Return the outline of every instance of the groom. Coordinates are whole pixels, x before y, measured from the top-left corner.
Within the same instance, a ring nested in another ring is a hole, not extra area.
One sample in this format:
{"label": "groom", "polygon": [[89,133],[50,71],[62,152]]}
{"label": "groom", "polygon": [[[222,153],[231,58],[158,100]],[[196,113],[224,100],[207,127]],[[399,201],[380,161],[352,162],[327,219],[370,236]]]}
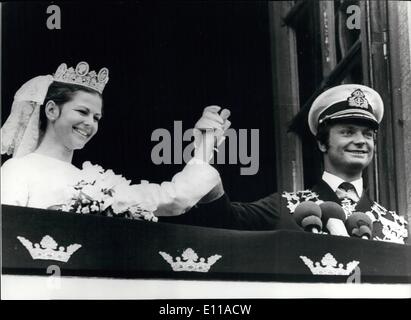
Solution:
{"label": "groom", "polygon": [[[231,202],[223,189],[222,184],[217,187],[203,200],[207,204],[200,204],[198,209],[169,221],[211,227],[244,230],[275,230],[279,229],[302,230],[293,217],[294,209],[302,202],[308,200],[320,203],[324,201],[331,201],[337,203],[343,207],[347,217],[355,211],[364,212],[373,220],[373,230],[372,239],[402,243],[408,238],[407,223],[404,218],[385,208],[371,199],[363,185],[362,173],[371,162],[374,156],[376,133],[383,116],[384,107],[383,102],[379,94],[371,88],[362,85],[350,84],[344,84],[327,90],[317,97],[310,109],[308,117],[309,129],[316,139],[323,157],[324,169],[320,182],[311,189],[292,192],[285,191],[272,194],[262,199],[251,203]],[[203,129],[200,122],[196,125],[196,129]]]}

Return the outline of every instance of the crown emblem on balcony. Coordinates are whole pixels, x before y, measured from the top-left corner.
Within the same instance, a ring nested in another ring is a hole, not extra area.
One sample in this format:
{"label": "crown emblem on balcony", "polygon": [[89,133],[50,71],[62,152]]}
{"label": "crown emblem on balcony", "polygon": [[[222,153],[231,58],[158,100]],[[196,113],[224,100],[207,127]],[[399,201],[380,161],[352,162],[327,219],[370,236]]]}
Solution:
{"label": "crown emblem on balcony", "polygon": [[33,245],[33,243],[25,238],[20,236],[17,236],[18,239],[29,252],[33,260],[53,260],[57,261],[66,262],[70,259],[71,255],[78,250],[82,246],[79,244],[72,244],[65,248],[61,246],[57,249],[58,245],[56,241],[49,235],[45,235],[40,242]]}
{"label": "crown emblem on balcony", "polygon": [[334,258],[332,254],[328,253],[323,256],[321,262],[314,262],[310,259],[305,256],[299,256],[314,275],[343,275],[347,276],[350,275],[359,263],[359,261],[352,261],[347,264],[345,269],[342,263],[338,263],[336,259]]}
{"label": "crown emblem on balcony", "polygon": [[210,256],[207,260],[207,262],[205,258],[199,258],[195,251],[190,248],[186,248],[180,257],[176,257],[175,260],[172,256],[165,252],[160,251],[159,253],[163,258],[166,261],[171,265],[173,271],[179,271],[200,272],[208,272],[213,264],[223,256],[217,254]]}

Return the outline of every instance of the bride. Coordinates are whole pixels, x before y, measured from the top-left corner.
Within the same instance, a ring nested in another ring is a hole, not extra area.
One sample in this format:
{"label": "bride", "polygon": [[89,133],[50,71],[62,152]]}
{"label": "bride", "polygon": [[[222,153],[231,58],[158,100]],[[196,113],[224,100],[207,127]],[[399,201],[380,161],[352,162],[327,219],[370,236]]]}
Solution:
{"label": "bride", "polygon": [[[83,148],[99,130],[99,122],[102,117],[102,93],[108,81],[108,68],[102,68],[98,73],[90,71],[87,62],[81,62],[74,68],[67,68],[66,64],[61,64],[54,75],[38,76],[24,84],[15,95],[11,112],[1,130],[2,138],[1,152],[14,155],[1,166],[1,200],[3,204],[46,209],[68,203],[67,189],[82,180],[82,170],[71,164],[74,150]],[[224,139],[223,134],[230,124],[227,119],[230,111],[224,110],[219,114],[220,106],[206,107],[197,127],[215,129],[204,131],[195,131],[195,146],[194,157],[187,164],[183,170],[175,175],[171,181],[160,184],[147,184],[133,185],[135,196],[154,205],[153,210],[155,216],[173,216],[182,214],[198,202],[220,183],[219,173],[207,163],[211,159],[216,139],[219,143]]]}

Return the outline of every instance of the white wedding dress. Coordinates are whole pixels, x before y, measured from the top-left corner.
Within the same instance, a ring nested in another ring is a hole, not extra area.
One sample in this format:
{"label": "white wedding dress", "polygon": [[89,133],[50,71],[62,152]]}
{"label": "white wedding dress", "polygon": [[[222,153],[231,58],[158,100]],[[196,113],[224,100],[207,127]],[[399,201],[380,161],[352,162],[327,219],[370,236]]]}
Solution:
{"label": "white wedding dress", "polygon": [[[64,204],[69,200],[70,194],[69,189],[79,181],[81,176],[81,170],[69,163],[47,156],[35,153],[31,153],[24,156],[7,160],[1,167],[1,204],[47,209],[52,206]],[[139,185],[140,197],[148,198],[154,203],[156,208],[153,214],[161,216],[177,215],[183,213],[194,205],[220,183],[220,177],[217,171],[207,163],[190,161],[181,172],[177,173],[170,182],[164,182],[160,185],[148,183]]]}

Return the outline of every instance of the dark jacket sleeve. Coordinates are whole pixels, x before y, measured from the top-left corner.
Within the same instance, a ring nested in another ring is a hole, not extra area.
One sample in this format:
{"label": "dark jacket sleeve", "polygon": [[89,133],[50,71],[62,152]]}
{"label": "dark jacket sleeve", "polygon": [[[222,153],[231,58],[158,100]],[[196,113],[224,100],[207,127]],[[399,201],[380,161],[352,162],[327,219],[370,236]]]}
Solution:
{"label": "dark jacket sleeve", "polygon": [[169,218],[161,218],[160,221],[180,223],[208,227],[242,230],[269,230],[288,229],[301,230],[288,212],[281,212],[281,198],[277,192],[257,201],[248,203],[235,202],[231,202],[227,194],[212,202],[207,204],[201,204],[192,209],[182,216]]}

